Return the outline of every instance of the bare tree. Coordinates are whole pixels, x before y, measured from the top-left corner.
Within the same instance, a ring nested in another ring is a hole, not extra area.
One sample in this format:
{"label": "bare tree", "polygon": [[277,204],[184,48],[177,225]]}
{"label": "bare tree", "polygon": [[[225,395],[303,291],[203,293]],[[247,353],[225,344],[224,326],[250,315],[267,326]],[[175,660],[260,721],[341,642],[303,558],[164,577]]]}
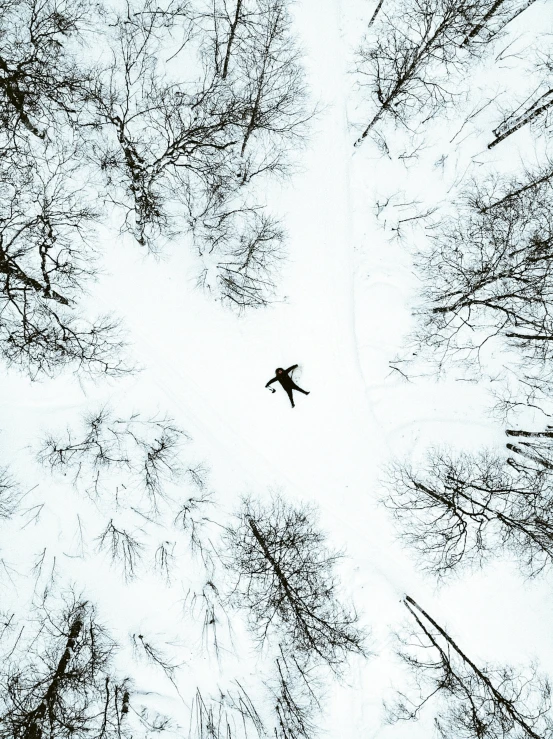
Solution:
{"label": "bare tree", "polygon": [[477,44],[486,43],[480,32],[489,25],[503,25],[515,5],[515,0],[412,0],[408,3],[396,3],[391,10],[381,10],[374,26],[374,35],[368,36],[357,51],[357,71],[360,89],[368,94],[377,109],[354,145],[359,146],[383,117],[390,117],[397,123],[406,126],[421,113],[425,122],[456,97],[457,75],[472,59]]}
{"label": "bare tree", "polygon": [[205,697],[198,688],[194,698],[191,711],[191,729],[189,735],[191,739],[248,739],[253,736],[259,738],[267,736],[263,722],[252,700],[240,683],[236,683],[234,687],[221,692],[217,698]]}
{"label": "bare tree", "polygon": [[[212,266],[204,268],[199,280],[201,286],[215,291],[222,296],[224,302],[228,303],[240,310],[250,307],[261,307],[268,304],[276,293],[276,275],[278,268],[284,257],[282,245],[284,234],[279,224],[265,214],[260,214],[255,208],[248,211],[219,215],[216,218],[215,232],[211,231],[213,223],[203,224],[207,244],[214,236],[218,249],[213,253]],[[219,252],[223,246],[223,254]]]}
{"label": "bare tree", "polygon": [[[538,80],[542,78],[536,89],[530,95],[516,110],[507,114],[504,119],[493,131],[495,138],[488,146],[489,150],[525,126],[541,119],[542,125],[547,126],[548,122],[547,115],[553,105],[553,88],[551,87],[553,79],[553,52],[548,50],[540,54],[532,72],[532,78]],[[532,102],[528,104],[531,98]]]}
{"label": "bare tree", "polygon": [[176,730],[179,728],[177,723],[168,716],[143,706],[136,714],[139,721],[143,728],[146,737],[159,736],[162,732]]}
{"label": "bare tree", "polygon": [[212,493],[202,492],[200,496],[189,498],[180,506],[173,523],[187,533],[192,554],[199,554],[205,566],[211,568],[213,564],[214,547],[210,540],[207,531],[208,525],[214,522],[205,514],[210,506],[214,505]]}
{"label": "bare tree", "polygon": [[511,360],[510,375],[546,391],[550,384],[548,368],[553,334],[549,307],[551,300],[551,247],[553,235],[553,211],[551,207],[552,182],[545,174],[531,182],[529,187],[490,181],[472,186],[462,199],[455,215],[443,217],[430,234],[431,249],[417,257],[419,272],[424,283],[422,315],[423,324],[417,338],[420,344],[430,347],[441,362],[446,358],[464,361],[477,359],[487,344],[510,351],[520,358],[518,367]]}
{"label": "bare tree", "polygon": [[86,283],[95,277],[95,256],[91,228],[98,216],[87,203],[83,188],[70,184],[75,169],[68,160],[71,155],[67,154],[60,158],[47,159],[33,169],[0,164],[1,193],[0,202],[0,353],[8,363],[21,367],[33,377],[41,373],[50,375],[68,366],[86,373],[116,375],[129,371],[123,364],[120,355],[123,345],[117,320],[107,315],[91,322],[74,309],[86,288]]}
{"label": "bare tree", "polygon": [[201,590],[188,592],[184,601],[184,607],[191,615],[195,623],[202,623],[202,645],[207,649],[213,648],[215,655],[219,658],[222,647],[221,635],[222,623],[228,639],[232,640],[232,623],[225,599],[214,581],[210,579],[205,582]]}
{"label": "bare tree", "polygon": [[97,412],[91,413],[83,418],[82,429],[76,434],[69,428],[63,437],[48,435],[42,443],[38,455],[39,461],[54,471],[72,472],[75,484],[81,484],[89,494],[100,495],[108,490],[116,497],[131,493],[135,504],[137,492],[146,497],[153,511],[157,511],[160,501],[167,497],[166,484],[180,480],[183,473],[182,465],[179,458],[186,435],[168,416],[144,418],[137,412],[126,418],[118,418],[111,409],[104,407]]}
{"label": "bare tree", "polygon": [[122,567],[124,575],[126,581],[132,580],[136,575],[137,566],[142,557],[142,552],[144,545],[137,537],[135,533],[130,533],[126,530],[117,528],[111,519],[105,529],[97,538],[99,551],[107,550],[110,556],[112,563]]}
{"label": "bare tree", "polygon": [[1,0],[0,10],[0,151],[21,154],[28,150],[28,136],[54,144],[59,144],[60,127],[67,126],[74,128],[79,122],[87,101],[89,74],[78,59],[77,47],[83,44],[86,31],[91,28],[91,20],[97,17],[95,5],[84,0],[49,0],[42,2],[35,0]]}
{"label": "bare tree", "polygon": [[[259,175],[286,172],[289,144],[301,140],[306,121],[304,85],[285,0],[243,0],[231,14],[219,1],[207,13],[177,12],[170,4],[164,11],[146,0],[142,7],[127,6],[126,12],[112,21],[117,35],[112,44],[113,62],[97,73],[93,94],[98,126],[102,133],[93,148],[92,157],[105,175],[111,198],[127,210],[127,225],[141,244],[155,250],[159,236],[170,237],[187,230],[193,234],[200,254],[215,271],[222,271],[219,280],[205,280],[207,285],[238,306],[265,304],[271,292],[274,268],[280,255],[281,228],[251,200],[249,184]],[[164,71],[158,62],[159,50],[165,45],[176,45],[177,35],[180,45]],[[190,79],[182,79],[182,64],[176,65],[185,54],[197,64]]]}
{"label": "bare tree", "polygon": [[[481,41],[489,42],[495,36],[532,4],[536,0],[522,0],[517,4],[514,5],[503,0],[495,0],[481,19],[470,31],[463,42],[463,46],[469,45],[475,37],[480,37]],[[492,18],[498,14],[499,10],[500,22],[493,24],[491,28],[486,26]]]}
{"label": "bare tree", "polygon": [[415,687],[410,694],[399,693],[397,704],[388,711],[391,722],[417,719],[424,706],[432,699],[436,704],[435,726],[439,737],[463,736],[467,739],[547,739],[553,735],[553,719],[551,715],[551,692],[549,682],[537,674],[535,668],[520,670],[510,667],[480,666],[465,653],[444,628],[440,625],[410,597],[406,596],[403,602],[415,624],[401,635],[402,649],[400,655],[414,675]]}
{"label": "bare tree", "polygon": [[494,140],[487,146],[490,150],[502,141],[529,123],[535,120],[540,116],[548,111],[553,105],[553,88],[539,95],[536,100],[521,113],[519,112],[509,115],[493,132],[495,136]]}
{"label": "bare tree", "polygon": [[246,182],[259,173],[267,170],[278,171],[285,167],[286,151],[290,141],[299,141],[305,123],[309,116],[305,110],[305,85],[302,71],[298,63],[299,55],[291,33],[291,24],[287,3],[283,0],[257,0],[257,12],[261,22],[254,26],[255,31],[243,53],[236,55],[235,64],[240,73],[237,77],[237,85],[248,108],[240,151],[243,161],[241,182]]}
{"label": "bare tree", "polygon": [[238,606],[248,609],[252,629],[261,643],[272,633],[276,632],[291,649],[319,659],[337,670],[350,653],[365,655],[364,635],[357,625],[357,615],[339,602],[338,585],[334,570],[340,555],[326,547],[324,534],[317,529],[315,511],[308,507],[294,507],[278,496],[268,507],[246,498],[234,525],[226,529],[224,547],[228,552],[226,563],[228,568],[235,576],[234,595]]}
{"label": "bare tree", "polygon": [[20,491],[19,486],[12,476],[8,467],[0,467],[0,520],[10,518],[16,510],[20,499]]}
{"label": "bare tree", "polygon": [[[528,191],[536,191],[536,197],[541,198],[548,197],[547,184],[553,180],[553,162],[548,160],[546,164],[538,169],[530,170],[526,171],[523,178],[514,178],[503,185],[494,187],[492,192],[486,194],[485,199],[480,194],[476,199],[472,201],[479,211],[483,213],[503,205],[506,201],[518,198]],[[496,193],[497,189],[500,190],[499,194]]]}
{"label": "bare tree", "polygon": [[320,699],[315,691],[320,692],[321,687],[314,673],[314,668],[307,662],[302,662],[293,654],[286,654],[283,649],[275,661],[276,677],[269,685],[273,697],[277,722],[274,731],[275,739],[312,739],[318,732],[314,722],[314,716],[321,711]]}
{"label": "bare tree", "polygon": [[131,639],[134,648],[134,652],[138,659],[144,658],[154,666],[162,670],[174,687],[178,690],[175,680],[175,674],[181,665],[175,664],[161,649],[145,638],[143,634],[132,634]]}
{"label": "bare tree", "polygon": [[[474,454],[453,454],[439,448],[429,452],[425,462],[415,469],[407,463],[396,463],[390,468],[387,483],[388,494],[384,502],[392,510],[399,525],[402,539],[419,553],[423,566],[437,576],[444,577],[465,566],[477,566],[503,552],[512,554],[529,576],[535,576],[553,564],[552,465],[546,454],[551,457],[553,434],[544,439],[530,438],[526,448],[509,444],[509,449],[520,455],[519,460],[487,451]],[[536,445],[542,440],[541,450],[533,449],[530,440]],[[509,431],[514,435],[531,433]]]}
{"label": "bare tree", "polygon": [[175,558],[175,550],[176,542],[168,541],[162,541],[158,546],[155,552],[154,559],[155,570],[166,579],[167,584],[170,584],[171,580],[171,575]]}
{"label": "bare tree", "polygon": [[96,737],[100,739],[120,739],[127,735],[125,718],[130,706],[130,688],[126,681],[119,682],[112,673],[111,662],[115,646],[103,627],[98,624],[93,606],[85,601],[69,598],[61,612],[55,612],[47,599],[36,614],[36,624],[28,623],[12,644],[4,632],[0,644],[3,654],[2,666],[0,670],[0,738],[5,739],[41,739],[45,737]]}

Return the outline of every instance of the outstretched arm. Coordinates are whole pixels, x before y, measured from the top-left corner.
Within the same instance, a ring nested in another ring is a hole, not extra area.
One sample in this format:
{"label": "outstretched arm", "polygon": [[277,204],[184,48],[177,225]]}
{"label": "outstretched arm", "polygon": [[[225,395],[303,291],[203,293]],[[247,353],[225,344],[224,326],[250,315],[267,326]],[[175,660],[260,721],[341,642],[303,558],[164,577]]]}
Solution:
{"label": "outstretched arm", "polygon": [[265,387],[267,387],[268,388],[272,383],[276,382],[278,378],[276,376],[269,381],[268,381]]}
{"label": "outstretched arm", "polygon": [[285,370],[285,373],[288,373],[298,367],[298,364],[295,364]]}

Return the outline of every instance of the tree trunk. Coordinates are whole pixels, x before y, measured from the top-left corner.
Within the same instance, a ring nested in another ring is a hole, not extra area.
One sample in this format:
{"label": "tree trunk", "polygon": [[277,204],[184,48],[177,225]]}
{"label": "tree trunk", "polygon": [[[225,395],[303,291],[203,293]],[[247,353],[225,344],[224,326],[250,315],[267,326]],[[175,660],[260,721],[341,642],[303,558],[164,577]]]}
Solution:
{"label": "tree trunk", "polygon": [[5,78],[0,77],[0,87],[4,89],[7,98],[19,116],[22,123],[31,133],[39,138],[44,139],[46,134],[45,131],[40,131],[30,120],[25,110],[24,101],[24,94],[19,88],[16,81],[13,79],[13,75],[4,59],[0,56],[0,70],[6,74]]}
{"label": "tree trunk", "polygon": [[542,438],[553,438],[553,431],[532,432],[523,430],[518,430],[508,429],[504,432],[509,436],[523,437]]}
{"label": "tree trunk", "polygon": [[552,179],[553,177],[553,169],[552,171],[540,178],[510,193],[509,193],[499,200],[485,207],[480,209],[480,212],[485,213],[494,208],[502,204],[511,198],[516,197],[527,191],[536,187]]}
{"label": "tree trunk", "polygon": [[487,146],[489,150],[509,136],[517,131],[525,125],[530,122],[546,110],[553,105],[553,99],[550,100],[544,103],[537,108],[534,107],[539,104],[539,102],[548,96],[553,95],[553,89],[550,89],[535,102],[520,118],[516,124],[506,130]]}
{"label": "tree trunk", "polygon": [[32,711],[31,717],[31,721],[23,735],[23,739],[41,739],[43,732],[42,728],[40,724],[45,714],[47,709],[50,711],[57,696],[59,688],[59,683],[65,674],[69,664],[76,641],[82,629],[83,625],[82,617],[78,615],[73,622],[69,634],[64,652],[59,662],[50,684],[38,707]]}
{"label": "tree trunk", "polygon": [[383,4],[384,0],[379,0],[379,2],[369,22],[368,27],[369,28],[371,27],[375,20]]}
{"label": "tree trunk", "polygon": [[46,285],[41,284],[38,280],[28,276],[10,257],[8,257],[4,250],[0,246],[0,273],[16,279],[25,286],[40,294],[45,298],[54,300],[64,305],[69,305],[68,299],[64,297],[57,292]]}
{"label": "tree trunk", "polygon": [[229,37],[226,50],[222,73],[222,79],[226,79],[228,71],[228,67],[230,59],[231,52],[231,48],[234,40],[236,29],[240,20],[240,13],[242,5],[242,0],[237,0],[235,16],[233,23],[231,25]]}
{"label": "tree trunk", "polygon": [[512,702],[504,697],[495,687],[489,678],[468,658],[454,641],[435,620],[428,615],[410,596],[406,596],[404,600],[404,604],[415,618],[433,645],[443,654],[443,652],[430,632],[424,626],[413,609],[417,609],[438,632],[457,654],[461,658],[465,664],[469,666],[482,683],[487,686],[493,697],[499,706],[501,706],[515,723],[526,732],[531,739],[543,739],[525,722],[524,717],[519,714]]}
{"label": "tree trunk", "polygon": [[505,0],[497,0],[494,4],[490,9],[484,16],[480,23],[473,27],[473,28],[468,34],[460,46],[465,46],[469,44],[472,39],[483,29],[489,19],[494,15],[498,8],[502,5]]}

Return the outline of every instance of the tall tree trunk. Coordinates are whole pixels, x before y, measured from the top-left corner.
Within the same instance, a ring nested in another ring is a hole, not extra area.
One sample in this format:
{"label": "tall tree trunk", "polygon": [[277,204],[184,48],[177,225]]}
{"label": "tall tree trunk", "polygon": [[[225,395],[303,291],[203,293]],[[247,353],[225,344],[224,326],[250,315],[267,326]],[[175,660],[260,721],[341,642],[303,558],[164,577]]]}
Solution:
{"label": "tall tree trunk", "polygon": [[530,190],[552,179],[553,177],[553,170],[542,177],[509,193],[499,200],[485,207],[480,209],[480,212],[485,213],[494,208],[502,204],[510,199],[518,196],[529,190]]}
{"label": "tall tree trunk", "polygon": [[495,13],[505,0],[496,0],[496,1],[486,14],[485,14],[480,23],[473,27],[471,31],[467,35],[461,45],[462,46],[468,45],[473,38],[480,33],[481,30],[483,29],[487,22]]}
{"label": "tall tree trunk", "polygon": [[[506,130],[487,146],[489,150],[494,147],[506,138],[517,131],[525,125],[530,122],[553,105],[553,99],[547,101],[540,105],[539,106],[540,101],[549,96],[553,96],[553,89],[551,89],[545,93],[520,117],[517,123]],[[500,131],[502,127],[495,130]]]}
{"label": "tall tree trunk", "polygon": [[498,706],[501,706],[510,717],[514,723],[524,730],[530,739],[543,739],[526,722],[523,717],[515,708],[512,701],[506,699],[503,695],[493,684],[487,675],[482,672],[459,647],[455,642],[434,619],[419,606],[410,596],[405,596],[404,603],[433,645],[437,648],[445,659],[449,661],[442,649],[437,643],[435,638],[421,621],[415,609],[433,626],[448,644],[467,666],[469,666],[482,683],[486,686],[492,695]]}
{"label": "tall tree trunk", "polygon": [[72,623],[64,652],[55,671],[50,684],[40,703],[32,713],[30,723],[23,734],[23,739],[42,739],[43,731],[41,724],[47,710],[50,713],[58,693],[60,682],[67,670],[75,645],[77,639],[82,629],[83,623],[82,616],[78,615]]}
{"label": "tall tree trunk", "polygon": [[383,4],[384,0],[379,0],[378,4],[369,22],[368,27],[369,28],[371,27],[375,20]]}
{"label": "tall tree trunk", "polygon": [[370,131],[378,121],[386,110],[387,110],[388,106],[387,104],[382,105],[376,114],[358,139],[354,142],[354,147],[358,147],[362,143],[369,133]]}
{"label": "tall tree trunk", "polygon": [[242,5],[242,0],[237,0],[235,16],[233,23],[231,25],[229,37],[226,50],[222,73],[222,79],[226,79],[228,71],[228,67],[230,59],[232,45],[235,37],[236,30],[240,20],[240,13]]}

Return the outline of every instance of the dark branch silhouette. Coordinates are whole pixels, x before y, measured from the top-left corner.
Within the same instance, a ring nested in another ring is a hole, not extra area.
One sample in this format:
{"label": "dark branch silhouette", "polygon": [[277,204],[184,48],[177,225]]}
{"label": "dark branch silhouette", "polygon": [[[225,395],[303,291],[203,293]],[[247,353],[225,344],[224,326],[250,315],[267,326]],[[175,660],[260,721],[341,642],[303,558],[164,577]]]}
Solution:
{"label": "dark branch silhouette", "polygon": [[90,494],[97,496],[108,492],[122,502],[125,495],[132,496],[129,502],[136,506],[142,498],[146,498],[152,511],[157,511],[159,503],[167,497],[166,486],[179,480],[184,473],[180,457],[185,434],[170,418],[163,416],[144,418],[137,412],[126,418],[117,417],[111,409],[104,407],[97,412],[88,414],[83,418],[82,429],[77,432],[68,429],[63,438],[49,435],[43,440],[38,456],[39,462],[50,467],[52,471],[71,472],[77,485],[82,486]]}
{"label": "dark branch silhouette", "polygon": [[97,17],[95,5],[84,0],[16,0],[12,1],[1,0],[0,10],[0,152],[26,152],[33,144],[28,137],[55,142],[63,126],[73,129],[79,124],[88,96],[89,73],[76,54],[77,45],[83,44],[92,19]]}
{"label": "dark branch silhouette", "polygon": [[[289,147],[302,141],[307,120],[305,86],[285,0],[242,0],[231,13],[216,2],[213,11],[196,17],[169,8],[162,12],[146,0],[141,8],[131,6],[113,19],[112,62],[97,73],[92,92],[96,113],[96,125],[103,135],[94,145],[94,158],[103,173],[110,197],[126,211],[126,225],[140,244],[156,252],[160,241],[190,231],[205,265],[200,282],[238,308],[267,304],[274,290],[274,270],[281,256],[282,228],[256,201],[250,184],[260,176],[287,173]],[[178,35],[186,39],[164,70],[158,62],[164,44],[171,45]],[[198,67],[188,79],[182,75],[187,66],[177,65],[183,54],[196,54]]]}
{"label": "dark branch silhouette", "polygon": [[368,95],[376,110],[354,145],[359,146],[384,116],[412,130],[413,119],[422,114],[425,123],[456,97],[456,80],[485,42],[479,39],[480,31],[489,24],[500,24],[513,6],[513,0],[412,0],[397,5],[389,12],[381,10],[371,32],[360,46],[357,53],[357,71],[360,89]]}
{"label": "dark branch silhouette", "polygon": [[546,393],[550,383],[548,368],[551,356],[553,332],[549,306],[553,287],[552,280],[553,211],[551,205],[552,182],[545,172],[526,186],[490,181],[470,187],[459,203],[457,215],[443,217],[430,234],[431,249],[417,257],[419,272],[424,283],[423,296],[424,304],[420,311],[422,323],[417,339],[420,345],[429,347],[441,362],[447,359],[463,362],[476,360],[486,345],[510,352],[519,358],[518,366],[510,360],[509,373],[514,382],[524,382]]}

